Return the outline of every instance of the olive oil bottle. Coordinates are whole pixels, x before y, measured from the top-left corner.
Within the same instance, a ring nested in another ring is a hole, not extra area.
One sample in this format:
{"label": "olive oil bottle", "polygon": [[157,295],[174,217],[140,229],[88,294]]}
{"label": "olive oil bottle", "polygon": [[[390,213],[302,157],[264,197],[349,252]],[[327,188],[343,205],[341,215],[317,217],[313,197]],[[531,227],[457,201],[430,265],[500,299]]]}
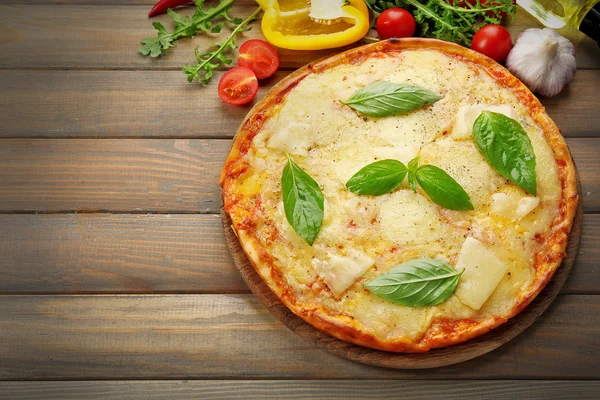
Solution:
{"label": "olive oil bottle", "polygon": [[577,28],[584,33],[600,43],[600,0],[517,0],[517,3],[535,17],[547,27],[555,29],[559,29],[568,26]]}

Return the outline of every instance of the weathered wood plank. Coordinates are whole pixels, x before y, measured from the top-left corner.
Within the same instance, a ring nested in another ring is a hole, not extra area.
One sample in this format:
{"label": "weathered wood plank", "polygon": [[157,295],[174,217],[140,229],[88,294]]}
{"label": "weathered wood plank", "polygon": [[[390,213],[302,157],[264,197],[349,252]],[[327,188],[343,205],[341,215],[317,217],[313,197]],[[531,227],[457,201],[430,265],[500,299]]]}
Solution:
{"label": "weathered wood plank", "polygon": [[[219,173],[230,147],[230,140],[179,139],[41,139],[23,140],[13,139],[0,141],[0,212],[38,211],[42,212],[91,211],[131,212],[166,212],[173,213],[206,212],[216,213],[220,208],[220,190],[218,186]],[[591,212],[600,210],[600,176],[598,169],[597,157],[600,152],[600,141],[588,138],[567,139],[578,168],[583,188],[584,211]]]}
{"label": "weathered wood plank", "polygon": [[[17,293],[137,293],[175,292],[180,293],[239,293],[248,291],[232,261],[224,240],[220,217],[216,215],[140,215],[78,214],[56,215],[10,215],[0,215],[0,294]],[[600,215],[589,214],[585,216],[579,254],[575,265],[562,291],[563,294],[600,294],[600,249],[596,245],[600,228]]]}
{"label": "weathered wood plank", "polygon": [[336,357],[304,342],[281,324],[251,295],[244,295],[52,296],[3,296],[0,307],[0,379],[9,380],[94,379],[178,379],[199,378],[208,379],[253,378],[376,379],[399,378],[432,379],[541,379],[545,378],[578,379],[598,379],[600,375],[600,362],[596,354],[600,341],[600,296],[558,296],[553,306],[526,332],[499,349],[477,359],[456,365],[432,370],[410,371],[389,370],[367,366]]}
{"label": "weathered wood plank", "polygon": [[[217,72],[207,87],[188,83],[182,71],[0,71],[0,119],[3,123],[0,132],[0,137],[146,137],[207,138],[232,137],[256,100],[249,105],[241,106],[226,105],[217,95],[217,86],[222,72]],[[286,76],[288,72],[278,72],[274,77],[264,81],[259,90],[257,99],[261,98],[273,85]],[[573,130],[584,134],[585,126],[575,121]],[[585,103],[580,103],[581,112],[585,113]],[[594,93],[592,84],[588,81],[589,92]],[[585,119],[583,123],[593,123],[595,119]],[[600,90],[600,71],[598,71],[598,90]],[[594,71],[580,71],[585,73]]]}
{"label": "weathered wood plank", "polygon": [[[204,48],[215,42],[215,38],[204,35],[192,40],[180,40],[176,49],[172,49],[167,56],[160,60],[153,60],[136,53],[140,40],[155,32],[147,18],[148,5],[122,7],[95,5],[40,5],[34,6],[8,4],[0,6],[0,24],[3,34],[0,38],[0,47],[4,55],[0,60],[0,68],[117,68],[178,69],[194,60],[193,49],[197,44]],[[600,50],[593,41],[576,30],[571,29],[562,32],[573,41],[577,49],[577,60],[579,68],[600,68]],[[338,53],[339,49],[314,52],[280,50],[281,68],[296,68],[323,56]],[[541,25],[534,18],[521,10],[514,21],[507,26],[514,37],[525,28]],[[247,16],[253,11],[253,5],[240,5],[235,8],[231,15]],[[262,38],[259,26],[255,22],[253,30],[238,39],[240,43],[247,38]],[[164,15],[152,19],[170,26],[169,17]],[[225,31],[216,37],[222,37],[228,33]],[[193,10],[187,9],[183,13],[190,14]]]}
{"label": "weathered wood plank", "polygon": [[[99,137],[103,138],[120,137],[180,137],[199,138],[232,137],[235,133],[251,106],[231,106],[222,102],[216,92],[218,80],[223,73],[218,72],[206,88],[187,83],[184,74],[179,71],[1,71],[0,76],[0,119],[3,123],[0,137]],[[555,98],[542,100],[549,114],[555,121],[566,137],[600,136],[600,115],[596,108],[596,96],[600,89],[600,70],[580,70],[567,90]],[[286,76],[287,72],[278,72],[274,77],[264,82],[259,89],[258,100],[276,83]]]}
{"label": "weathered wood plank", "polygon": [[29,292],[53,292],[57,293],[82,292],[125,292],[232,293],[249,291],[233,264],[224,240],[221,220],[218,215],[121,215],[99,214],[70,214],[66,215],[0,215],[0,293]]}
{"label": "weathered wood plank", "polygon": [[600,381],[496,380],[453,380],[426,381],[412,380],[390,380],[372,381],[336,380],[314,381],[288,380],[232,381],[206,380],[202,381],[89,381],[43,382],[0,382],[0,399],[13,400],[59,400],[82,399],[93,400],[118,399],[123,400],[180,399],[201,398],[205,400],[229,398],[239,400],[284,398],[293,400],[312,399],[344,400],[363,399],[434,399],[457,400],[480,399],[511,400],[518,399],[539,400],[576,398],[580,400],[596,400],[600,391]]}
{"label": "weathered wood plank", "polygon": [[0,210],[59,211],[77,210],[131,212],[150,210],[161,212],[216,212],[220,207],[219,174],[230,146],[230,140],[134,140],[39,139],[35,140],[5,140],[0,142]]}

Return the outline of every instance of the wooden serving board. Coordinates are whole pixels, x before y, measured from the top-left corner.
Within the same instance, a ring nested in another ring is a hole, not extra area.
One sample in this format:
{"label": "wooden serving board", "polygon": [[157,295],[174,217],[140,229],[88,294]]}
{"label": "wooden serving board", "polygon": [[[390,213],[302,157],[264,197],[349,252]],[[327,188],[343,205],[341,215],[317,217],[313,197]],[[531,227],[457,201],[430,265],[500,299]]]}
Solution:
{"label": "wooden serving board", "polygon": [[575,262],[579,245],[582,227],[583,210],[580,181],[577,174],[579,201],[567,249],[567,255],[546,287],[524,310],[499,327],[481,336],[460,344],[441,349],[433,349],[426,353],[410,354],[388,352],[367,348],[342,341],[313,327],[297,316],[280,301],[258,274],[244,252],[234,231],[229,215],[221,208],[221,214],[226,240],[235,264],[247,285],[269,311],[290,329],[307,341],[333,354],[355,361],[375,366],[400,369],[422,369],[446,366],[469,360],[487,353],[501,346],[525,330],[548,308],[563,286]]}

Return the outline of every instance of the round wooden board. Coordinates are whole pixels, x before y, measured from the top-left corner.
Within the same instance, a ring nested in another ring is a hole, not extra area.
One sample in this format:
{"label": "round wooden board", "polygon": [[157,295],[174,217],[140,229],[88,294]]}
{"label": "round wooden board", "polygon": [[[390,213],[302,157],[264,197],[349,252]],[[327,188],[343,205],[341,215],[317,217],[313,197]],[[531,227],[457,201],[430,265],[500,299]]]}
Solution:
{"label": "round wooden board", "polygon": [[297,316],[280,301],[258,274],[244,252],[232,227],[229,215],[222,209],[221,214],[227,243],[231,252],[234,262],[246,283],[268,310],[290,329],[307,341],[333,354],[355,361],[374,366],[401,369],[422,369],[446,366],[469,360],[487,353],[501,346],[525,330],[548,308],[563,286],[574,264],[578,249],[582,229],[583,211],[580,182],[577,174],[579,201],[567,249],[567,255],[544,290],[521,312],[499,327],[481,336],[460,344],[440,349],[433,349],[425,353],[409,354],[388,352],[366,348],[342,341],[313,327]]}

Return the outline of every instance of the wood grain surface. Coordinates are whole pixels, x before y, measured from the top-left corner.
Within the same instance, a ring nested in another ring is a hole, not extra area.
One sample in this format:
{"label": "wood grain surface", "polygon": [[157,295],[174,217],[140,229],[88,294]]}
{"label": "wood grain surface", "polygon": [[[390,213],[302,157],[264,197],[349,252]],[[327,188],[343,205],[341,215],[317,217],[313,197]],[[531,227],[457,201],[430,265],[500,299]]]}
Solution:
{"label": "wood grain surface", "polygon": [[124,400],[181,399],[200,398],[204,400],[223,399],[249,400],[278,399],[305,400],[324,399],[332,400],[389,399],[435,399],[456,400],[483,399],[506,400],[522,399],[533,400],[547,400],[550,393],[554,399],[596,400],[600,387],[598,381],[556,381],[524,380],[519,381],[469,380],[443,380],[426,382],[417,380],[386,380],[363,382],[344,380],[303,381],[299,380],[237,381],[208,381],[108,381],[56,382],[14,382],[0,383],[0,399],[9,400],[73,400],[77,399],[98,400],[115,399]]}
{"label": "wood grain surface", "polygon": [[[230,140],[174,139],[33,139],[27,140],[7,139],[0,143],[0,212],[67,212],[76,211],[91,212],[96,211],[125,212],[218,213],[221,205],[218,177],[231,144]],[[600,141],[590,138],[573,138],[567,140],[581,177],[585,212],[600,212],[600,177],[597,160],[600,153]]]}
{"label": "wood grain surface", "polygon": [[[217,72],[206,88],[187,82],[182,71],[52,71],[13,70],[0,73],[0,119],[3,123],[0,137],[40,137],[69,138],[90,137],[107,138],[130,137],[193,138],[232,138],[254,102],[246,106],[233,106],[225,104],[215,95],[217,84],[222,72]],[[565,137],[594,137],[599,135],[600,117],[596,105],[597,88],[600,84],[600,70],[580,70],[566,90],[555,98],[541,100]],[[277,72],[275,76],[261,83],[257,99],[261,98],[273,85],[286,76],[287,72]]]}
{"label": "wood grain surface", "polygon": [[[220,215],[122,215],[106,214],[20,215],[0,215],[0,286],[0,294],[17,293],[165,293],[169,292],[190,293],[249,293],[248,289],[234,265],[225,242]],[[595,245],[600,239],[600,215],[590,214],[585,216],[579,253],[572,271],[561,293],[566,294],[600,294],[600,247]]]}
{"label": "wood grain surface", "polygon": [[[574,82],[559,97],[541,100],[568,140],[581,176],[586,214],[579,257],[561,295],[533,326],[510,343],[473,361],[426,371],[398,371],[367,366],[339,358],[306,343],[269,314],[242,281],[228,253],[220,225],[218,176],[232,137],[249,108],[224,106],[214,93],[220,71],[207,87],[187,83],[180,68],[193,60],[193,47],[205,49],[228,32],[183,40],[158,61],[136,53],[142,38],[156,33],[150,23],[157,20],[171,26],[167,15],[149,21],[145,16],[155,0],[0,0],[0,249],[0,380],[18,380],[0,383],[0,399],[32,399],[277,398],[477,398],[510,399],[600,398],[598,351],[600,344],[599,247],[600,201],[598,165],[600,126],[596,100],[600,85],[600,47],[574,30],[563,31],[576,45],[578,69]],[[261,83],[260,96],[293,69],[340,49],[315,52],[281,51],[282,68],[273,78]],[[540,24],[521,10],[509,29],[514,34]],[[248,15],[255,8],[254,0],[237,0],[232,16]],[[236,41],[262,37],[257,23],[250,32]]]}
{"label": "wood grain surface", "polygon": [[0,306],[0,380],[105,379],[262,379],[379,379],[400,378],[425,379],[600,379],[597,352],[600,341],[600,297],[585,295],[560,295],[548,310],[525,332],[499,349],[473,360],[452,366],[428,370],[397,370],[372,367],[337,357],[304,341],[270,314],[253,294],[233,295],[117,295],[71,296],[17,295],[3,296]]}
{"label": "wood grain surface", "polygon": [[[158,60],[136,53],[142,39],[150,35],[154,36],[156,32],[147,17],[149,6],[126,6],[126,13],[118,7],[107,5],[38,5],[34,7],[18,4],[0,5],[0,24],[3,34],[0,38],[0,47],[3,51],[3,56],[0,60],[0,68],[73,68],[169,69],[180,70],[184,64],[194,62],[193,50],[198,44],[205,48],[229,34],[225,28],[220,35],[206,35],[195,39],[178,41],[176,49],[171,49],[167,55]],[[560,31],[573,41],[577,50],[577,64],[579,68],[598,68],[597,60],[600,55],[600,50],[593,41],[574,29]],[[319,58],[338,53],[341,49],[300,52],[280,49],[281,69],[294,69]],[[527,27],[540,26],[536,19],[521,11],[514,21],[508,25],[509,31],[515,36]],[[231,16],[248,16],[255,9],[255,5],[240,5],[233,8]],[[253,29],[237,39],[240,43],[249,38],[263,38],[258,25],[254,24]],[[164,14],[152,19],[170,27],[170,18]],[[189,16],[193,10],[188,8],[182,13]]]}

